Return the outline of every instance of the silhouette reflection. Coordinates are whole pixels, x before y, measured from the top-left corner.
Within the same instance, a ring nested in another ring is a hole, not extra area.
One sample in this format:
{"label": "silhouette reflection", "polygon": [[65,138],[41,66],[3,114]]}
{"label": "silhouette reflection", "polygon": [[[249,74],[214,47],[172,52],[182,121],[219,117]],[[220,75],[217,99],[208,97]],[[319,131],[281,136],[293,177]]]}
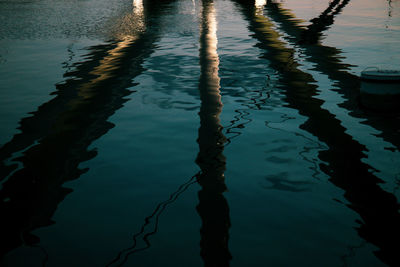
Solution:
{"label": "silhouette reflection", "polygon": [[[400,134],[398,127],[400,117],[389,114],[375,114],[360,108],[359,101],[359,97],[360,81],[359,77],[348,72],[350,65],[343,63],[342,58],[342,52],[336,48],[323,45],[319,43],[315,44],[309,44],[305,43],[300,45],[301,48],[308,61],[315,64],[315,69],[324,74],[339,88],[338,92],[343,96],[345,101],[338,106],[345,108],[350,111],[351,116],[364,119],[363,123],[369,125],[383,133],[378,136],[392,144],[400,151]],[[291,43],[298,44],[304,31],[303,27],[299,26],[299,21],[291,11],[282,7],[280,3],[269,0],[265,8],[269,17],[280,25],[280,29],[284,31],[288,36]]]}
{"label": "silhouette reflection", "polygon": [[319,42],[322,35],[322,32],[328,29],[330,25],[334,24],[334,19],[335,15],[339,14],[342,10],[351,0],[334,0],[329,4],[328,8],[323,11],[320,16],[310,20],[311,24],[307,26],[307,29],[303,31],[301,37],[299,41],[300,43],[304,43],[315,44]]}
{"label": "silhouette reflection", "polygon": [[[51,219],[58,205],[72,190],[61,186],[66,182],[77,178],[87,170],[79,169],[79,164],[96,156],[97,151],[87,149],[93,141],[99,138],[115,126],[107,119],[129,100],[125,97],[133,92],[127,88],[134,86],[132,79],[143,72],[142,62],[154,51],[154,43],[159,37],[159,24],[161,15],[168,6],[168,1],[159,2],[154,0],[146,2],[138,18],[138,23],[146,25],[145,29],[140,27],[136,34],[126,36],[120,40],[108,44],[91,47],[84,61],[75,65],[74,70],[66,73],[64,77],[69,77],[64,83],[56,85],[55,97],[38,108],[31,116],[20,121],[20,133],[16,135],[0,149],[1,174],[4,180],[0,193],[0,212],[2,219],[0,223],[0,257],[23,244],[30,246],[39,242],[39,238],[31,234],[34,229],[50,225],[54,223]],[[23,167],[17,168],[18,164],[6,165],[5,161],[16,162]],[[12,158],[17,152],[22,155],[17,158]]]}
{"label": "silhouette reflection", "polygon": [[259,43],[259,47],[265,50],[263,57],[271,61],[271,67],[278,71],[281,77],[280,82],[280,87],[285,95],[285,99],[287,106],[298,110],[300,114],[306,117],[307,121],[299,127],[315,136],[322,142],[328,145],[328,149],[319,152],[319,157],[324,163],[320,163],[320,169],[330,177],[330,182],[344,190],[344,196],[349,202],[348,207],[357,212],[361,218],[357,231],[362,238],[378,247],[379,251],[375,252],[376,256],[385,263],[391,266],[400,266],[400,261],[397,250],[400,241],[400,222],[399,205],[395,196],[383,190],[378,184],[383,182],[372,173],[372,167],[364,163],[366,148],[353,139],[335,116],[328,111],[322,108],[323,101],[313,97],[317,94],[317,87],[311,75],[302,71],[298,68],[299,64],[294,59],[294,49],[286,47],[279,33],[274,30],[274,24],[264,15],[262,9],[255,7],[254,2],[249,2],[238,1],[241,11],[249,22],[249,28],[254,34]]}
{"label": "silhouette reflection", "polygon": [[203,0],[202,4],[200,38],[200,61],[201,71],[199,83],[199,90],[201,103],[199,115],[200,117],[200,127],[198,133],[199,152],[196,161],[200,168],[202,173],[196,178],[202,189],[198,192],[199,202],[197,210],[202,220],[201,235],[201,256],[204,262],[204,266],[229,266],[229,262],[231,257],[228,247],[230,221],[228,204],[223,194],[226,190],[224,173],[226,164],[226,160],[223,154],[224,145],[226,139],[222,132],[219,116],[222,111],[222,106],[220,91],[220,79],[218,75],[219,58],[217,52],[217,34],[216,11],[212,0]]}
{"label": "silhouette reflection", "polygon": [[391,18],[392,16],[393,11],[392,0],[387,0],[388,4],[388,17]]}
{"label": "silhouette reflection", "polygon": [[[200,124],[198,142],[200,148],[196,161],[201,170],[184,183],[165,201],[159,203],[151,214],[146,217],[140,230],[133,235],[133,241],[131,246],[122,250],[118,254],[107,266],[123,266],[128,260],[129,256],[145,250],[151,247],[150,237],[158,232],[159,218],[168,206],[174,202],[186,190],[197,181],[202,188],[199,192],[199,203],[197,210],[202,220],[201,237],[201,255],[205,266],[228,266],[231,256],[228,247],[230,221],[228,204],[222,193],[226,191],[224,176],[226,161],[223,153],[224,145],[227,140],[222,133],[219,116],[222,111],[222,106],[220,91],[220,79],[218,75],[219,58],[217,52],[217,37],[216,32],[217,28],[214,5],[212,1],[202,1],[200,36],[200,62],[201,72],[199,82],[199,93],[201,102],[199,115],[200,119]],[[145,246],[139,246],[139,239],[144,240]]]}

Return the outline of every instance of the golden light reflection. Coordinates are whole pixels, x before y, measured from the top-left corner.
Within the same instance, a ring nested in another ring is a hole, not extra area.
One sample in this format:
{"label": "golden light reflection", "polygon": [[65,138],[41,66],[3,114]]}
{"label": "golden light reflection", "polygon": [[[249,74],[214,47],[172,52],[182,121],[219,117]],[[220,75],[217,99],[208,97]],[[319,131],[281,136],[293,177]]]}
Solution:
{"label": "golden light reflection", "polygon": [[[124,39],[117,43],[115,48],[109,51],[108,50],[108,55],[103,58],[100,62],[99,66],[95,67],[93,71],[89,73],[98,76],[82,86],[81,89],[85,89],[94,85],[101,81],[105,80],[112,77],[111,73],[118,68],[118,64],[119,60],[124,54],[123,49],[127,47],[133,43],[137,38],[137,36],[126,36]],[[85,94],[88,93],[81,90],[80,91],[79,95],[83,97],[90,97],[90,94]]]}
{"label": "golden light reflection", "polygon": [[120,34],[117,33],[116,36],[120,41],[116,43],[115,48],[109,50],[106,56],[101,60],[99,65],[89,73],[97,77],[84,84],[78,89],[78,96],[84,99],[90,98],[97,94],[95,90],[91,90],[99,83],[113,77],[115,69],[116,70],[120,67],[119,65],[120,59],[125,56],[124,49],[128,47],[137,40],[139,35],[144,31],[144,9],[143,0],[133,0],[133,12],[124,17],[125,25],[130,24],[130,21],[133,21],[135,25],[135,32],[124,33],[124,31],[122,28]]}

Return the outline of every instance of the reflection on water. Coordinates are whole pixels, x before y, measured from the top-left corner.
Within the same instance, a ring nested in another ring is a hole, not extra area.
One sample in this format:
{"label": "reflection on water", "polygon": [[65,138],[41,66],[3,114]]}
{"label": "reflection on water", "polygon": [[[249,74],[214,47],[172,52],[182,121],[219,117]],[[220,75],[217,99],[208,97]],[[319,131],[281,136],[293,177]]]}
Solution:
{"label": "reflection on water", "polygon": [[[141,227],[139,231],[132,236],[133,241],[131,246],[120,251],[116,257],[113,260],[106,264],[106,266],[123,266],[127,262],[129,257],[134,254],[141,252],[150,248],[151,244],[150,238],[158,232],[158,228],[160,223],[160,218],[163,213],[169,205],[173,204],[179,197],[183,193],[192,185],[196,182],[195,179],[199,176],[199,172],[191,177],[188,181],[181,185],[179,187],[176,191],[172,193],[166,201],[159,203],[151,214],[145,218],[144,223]],[[138,244],[140,239],[144,240],[145,246],[141,248]]]}
{"label": "reflection on water", "polygon": [[139,17],[143,16],[143,0],[133,0],[133,11],[135,15]]}
{"label": "reflection on water", "polygon": [[[343,58],[342,51],[334,47],[327,46],[320,43],[312,45],[305,43],[300,46],[304,54],[309,62],[315,64],[317,71],[327,75],[334,83],[337,87],[340,94],[344,97],[344,102],[339,105],[350,111],[352,116],[364,119],[364,123],[382,132],[381,136],[385,141],[389,142],[399,149],[400,147],[400,140],[398,137],[397,125],[398,117],[388,114],[383,121],[380,115],[376,116],[373,114],[365,113],[359,103],[359,94],[360,84],[359,77],[351,73],[349,70],[350,65],[343,62]],[[307,32],[311,39],[316,40],[320,37],[321,32],[309,32],[299,25],[298,20],[290,10],[284,8],[281,4],[270,1],[266,7],[267,14],[280,25],[279,29],[286,33],[291,42],[297,44],[303,37],[304,32]]]}
{"label": "reflection on water", "polygon": [[[196,161],[201,171],[194,175],[186,182],[180,185],[178,189],[165,201],[159,203],[150,215],[145,218],[140,230],[133,235],[133,241],[131,247],[121,250],[118,254],[107,266],[121,266],[127,263],[129,257],[151,248],[151,238],[158,233],[161,215],[192,185],[197,182],[203,188],[198,192],[199,202],[197,209],[202,221],[201,233],[200,254],[204,261],[204,266],[228,266],[231,258],[228,248],[228,232],[230,225],[228,204],[222,193],[226,191],[224,174],[226,162],[223,152],[224,144],[226,140],[222,133],[222,128],[219,117],[222,111],[222,106],[220,91],[220,79],[218,75],[219,58],[217,51],[217,31],[216,12],[212,1],[203,1],[202,5],[200,29],[200,64],[201,70],[199,82],[200,108],[200,127],[198,133],[199,152]],[[145,246],[139,245],[142,239]]]}
{"label": "reflection on water", "polygon": [[342,9],[351,1],[349,0],[344,0],[342,1],[338,0],[334,0],[329,4],[328,8],[323,11],[319,17],[310,20],[311,24],[307,26],[307,30],[303,31],[301,36],[300,43],[307,43],[314,44],[318,42],[322,36],[322,32],[328,29],[328,27],[334,23],[334,18],[337,14],[341,13]]}
{"label": "reflection on water", "polygon": [[[255,36],[265,50],[264,56],[272,62],[271,66],[277,69],[281,77],[281,86],[285,93],[287,104],[309,119],[299,127],[311,133],[328,145],[328,149],[319,153],[319,158],[325,162],[319,166],[329,177],[333,184],[343,189],[345,198],[350,202],[349,207],[357,212],[361,217],[363,221],[359,223],[358,233],[362,238],[376,245],[380,249],[376,254],[382,261],[392,266],[396,266],[400,263],[393,245],[399,243],[400,231],[397,226],[400,222],[399,205],[394,195],[383,190],[378,184],[383,182],[372,173],[372,167],[362,162],[366,151],[364,146],[359,143],[346,133],[346,129],[342,126],[340,121],[326,109],[322,108],[323,101],[314,97],[317,93],[317,89],[311,76],[299,69],[299,65],[294,58],[294,50],[285,46],[268,17],[263,16],[259,8],[253,10],[253,6],[243,4],[242,10],[250,24],[250,30],[255,32]],[[280,11],[275,5],[274,12]],[[310,49],[308,53],[312,54],[314,50]],[[281,17],[288,15],[286,11]]]}
{"label": "reflection on water", "polygon": [[267,0],[255,0],[255,4],[256,8],[261,9],[266,5]]}
{"label": "reflection on water", "polygon": [[228,247],[230,220],[228,203],[223,194],[226,190],[225,179],[224,173],[226,168],[226,160],[223,154],[224,144],[226,139],[222,133],[222,128],[219,117],[222,111],[222,106],[220,91],[220,79],[218,75],[218,71],[219,59],[217,51],[217,31],[216,12],[212,0],[203,0],[202,4],[200,38],[200,61],[201,71],[199,84],[199,88],[201,104],[199,113],[200,119],[200,127],[198,133],[199,152],[196,161],[200,168],[201,172],[197,180],[202,189],[198,192],[199,202],[197,209],[202,221],[200,247],[201,245],[201,256],[204,262],[204,266],[229,266],[229,262],[231,257]]}
{"label": "reflection on water", "polygon": [[[162,182],[144,174],[148,171],[133,167],[113,181],[112,190],[116,190],[123,200],[102,208],[101,216],[115,216],[114,225],[108,225],[95,235],[104,236],[105,244],[96,244],[96,240],[89,242],[95,251],[99,248],[108,252],[106,266],[121,266],[131,261],[138,266],[147,260],[149,267],[159,254],[170,260],[164,266],[176,265],[179,259],[171,259],[171,255],[190,258],[190,262],[203,261],[203,266],[228,266],[236,264],[235,257],[261,264],[251,250],[261,250],[264,258],[279,258],[280,263],[295,264],[284,255],[270,255],[274,246],[292,246],[290,253],[307,253],[307,244],[293,234],[313,227],[306,219],[305,226],[290,221],[296,212],[293,207],[313,210],[322,219],[313,221],[324,225],[332,216],[339,226],[330,232],[333,236],[347,227],[356,225],[357,243],[346,236],[325,240],[326,235],[316,233],[309,239],[328,247],[350,247],[351,253],[367,244],[373,244],[376,256],[386,265],[399,266],[400,218],[397,195],[399,174],[392,193],[383,188],[380,171],[369,158],[371,146],[360,141],[337,113],[345,113],[348,119],[360,119],[361,123],[379,131],[373,139],[393,146],[389,148],[394,153],[400,149],[399,117],[392,114],[377,114],[362,108],[358,102],[360,84],[358,76],[353,73],[340,48],[325,45],[324,39],[354,1],[335,0],[317,4],[320,10],[313,12],[310,21],[302,19],[282,1],[262,0],[234,0],[237,9],[222,7],[232,3],[221,0],[202,0],[200,5],[194,0],[188,8],[178,1],[133,0],[128,11],[113,22],[113,41],[88,48],[88,53],[80,63],[66,63],[65,81],[56,85],[53,99],[41,105],[31,116],[21,119],[19,132],[0,149],[0,236],[0,257],[24,245],[43,249],[43,266],[54,256],[41,246],[41,236],[34,230],[55,224],[55,212],[60,210],[60,204],[72,190],[63,186],[67,182],[78,178],[90,169],[80,167],[81,162],[98,159],[96,150],[89,147],[96,141],[106,139],[115,124],[132,125],[110,117],[124,110],[137,125],[123,129],[127,137],[127,157],[118,154],[126,147],[113,147],[113,157],[102,158],[121,161],[120,165],[109,165],[112,173],[123,173],[113,166],[146,164],[160,173],[160,177],[173,183],[176,189],[164,188]],[[187,180],[183,182],[167,173],[185,167],[160,158],[165,156],[178,159],[186,157],[195,162]],[[183,156],[168,152],[168,146],[157,141],[152,145],[149,140],[169,140],[156,131],[184,136],[177,146],[185,147]],[[198,18],[200,26],[183,28],[179,16],[173,20],[179,6],[185,14]],[[181,118],[197,122],[192,110],[199,110],[200,127],[195,123],[192,134],[186,125],[174,130]],[[112,209],[126,209],[134,205],[135,220],[143,215],[144,221],[132,222]],[[311,197],[315,188],[321,188],[322,201],[314,206],[306,201],[294,204],[298,199]],[[172,226],[184,228],[186,223],[200,228],[200,254],[198,231],[169,233]],[[235,25],[220,27],[228,16],[234,16],[237,22],[243,22],[245,33],[240,32]],[[336,217],[335,208],[357,213],[359,220]],[[88,183],[90,188],[101,182],[103,166],[88,163],[92,172],[95,167],[100,175]],[[334,189],[344,195],[341,208],[331,207]],[[323,98],[325,92],[336,92],[341,102],[336,105],[326,105],[331,99]],[[125,243],[118,238],[108,243],[120,225],[124,236],[133,238]],[[394,1],[388,0],[388,18],[396,18]],[[307,144],[312,142],[315,158],[306,158]],[[80,231],[87,231],[88,222],[78,217]],[[189,194],[197,186],[201,188],[191,204]],[[151,157],[135,157],[136,150],[146,151]],[[156,202],[155,209],[149,211],[143,202]],[[180,209],[186,205],[194,214],[194,219]],[[155,132],[147,131],[146,123],[156,123]],[[291,169],[310,169],[293,177]],[[262,177],[256,188],[249,186],[256,177]],[[69,61],[73,61],[74,53],[69,46]],[[270,242],[274,233],[281,244]],[[125,201],[133,194],[137,194],[136,201]],[[122,189],[126,186],[138,187],[127,192]],[[290,216],[282,215],[285,208],[290,210]],[[318,187],[325,179],[329,181],[325,187]],[[341,257],[344,265],[351,255]],[[167,200],[159,202],[157,192]],[[195,27],[200,37],[190,32]],[[124,220],[133,225],[122,227]],[[295,133],[290,141],[286,133]],[[80,203],[95,197],[88,195]],[[323,76],[330,82],[320,82]],[[196,155],[196,137],[199,151]],[[242,244],[238,240],[251,241]]]}
{"label": "reflection on water", "polygon": [[393,8],[392,4],[392,0],[387,0],[388,2],[388,17],[392,17]]}
{"label": "reflection on water", "polygon": [[287,178],[288,174],[285,172],[282,173],[277,174],[279,175],[271,175],[266,178],[266,180],[270,182],[273,185],[269,186],[264,186],[265,189],[271,189],[287,191],[294,192],[302,192],[311,190],[307,187],[313,183],[309,181],[291,181]]}
{"label": "reflection on water", "polygon": [[[31,246],[39,242],[39,238],[31,234],[34,229],[50,225],[54,223],[51,219],[58,205],[72,190],[64,187],[63,183],[77,178],[88,170],[77,167],[82,162],[96,157],[97,151],[87,149],[93,141],[99,138],[115,126],[107,119],[127,101],[126,97],[133,92],[127,88],[133,85],[132,79],[144,71],[141,67],[142,61],[152,53],[154,41],[158,38],[156,31],[146,32],[139,31],[137,36],[128,36],[119,41],[91,48],[86,61],[77,64],[73,70],[64,75],[71,78],[62,83],[56,85],[57,90],[53,99],[39,107],[32,117],[22,119],[20,123],[21,133],[15,135],[12,140],[0,148],[2,183],[0,194],[0,212],[2,216],[0,231],[2,238],[0,252],[2,256],[9,251],[22,244]],[[149,12],[155,16],[161,11],[162,6],[149,6]],[[17,158],[12,158],[17,151],[23,151],[21,156]],[[15,163],[11,165],[5,165],[6,160]],[[156,19],[152,24],[158,24]]]}

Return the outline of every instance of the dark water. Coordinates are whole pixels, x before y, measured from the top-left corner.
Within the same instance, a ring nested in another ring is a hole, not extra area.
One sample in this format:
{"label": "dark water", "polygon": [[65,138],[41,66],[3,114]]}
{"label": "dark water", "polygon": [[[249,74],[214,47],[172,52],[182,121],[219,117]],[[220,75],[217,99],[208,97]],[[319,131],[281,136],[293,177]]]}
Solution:
{"label": "dark water", "polygon": [[69,1],[50,0],[26,1],[0,1],[0,161],[0,245],[0,266],[400,266],[400,215],[399,211],[400,163],[400,117],[398,113],[372,110],[361,104],[359,72],[369,66],[400,68],[400,2],[380,0],[285,1],[207,0]]}

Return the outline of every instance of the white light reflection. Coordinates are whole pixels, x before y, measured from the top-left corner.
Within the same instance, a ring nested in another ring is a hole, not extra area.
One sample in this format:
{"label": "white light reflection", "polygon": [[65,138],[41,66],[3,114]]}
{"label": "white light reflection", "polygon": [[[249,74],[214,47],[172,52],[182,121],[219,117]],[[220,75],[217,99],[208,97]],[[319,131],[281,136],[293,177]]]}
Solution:
{"label": "white light reflection", "polygon": [[192,0],[193,9],[192,10],[192,14],[196,14],[196,4],[195,0]]}
{"label": "white light reflection", "polygon": [[144,7],[143,4],[143,0],[133,0],[133,11],[135,15],[141,15],[139,16],[143,15],[143,11]]}
{"label": "white light reflection", "polygon": [[[210,158],[218,158],[224,143],[226,140],[221,131],[220,119],[219,117],[222,111],[223,104],[221,100],[220,87],[219,66],[219,56],[217,52],[218,39],[217,38],[217,28],[216,11],[212,1],[203,0],[202,9],[201,27],[200,32],[200,59],[201,73],[199,83],[199,88],[201,104],[199,115],[201,124],[198,141],[200,148],[199,158],[204,158],[206,162],[212,152],[218,154]],[[223,178],[223,170],[219,175]]]}
{"label": "white light reflection", "polygon": [[262,9],[266,4],[266,0],[255,0],[255,5],[257,9]]}
{"label": "white light reflection", "polygon": [[212,0],[202,0],[200,40],[200,64],[201,70],[199,84],[199,90],[201,103],[199,115],[200,119],[200,127],[198,131],[198,136],[199,152],[196,161],[201,170],[197,180],[202,189],[198,192],[199,202],[197,209],[202,221],[200,247],[201,245],[201,256],[204,262],[204,266],[229,266],[229,262],[231,257],[228,247],[230,220],[229,215],[229,207],[223,194],[227,189],[225,181],[224,173],[226,169],[226,159],[223,153],[226,138],[223,134],[219,116],[222,111],[222,104],[220,92],[220,79],[218,74],[219,66],[219,57],[217,51],[217,28],[216,11]]}
{"label": "white light reflection", "polygon": [[217,29],[216,12],[213,4],[210,4],[209,7],[206,20],[208,30],[206,34],[206,39],[207,55],[211,61],[211,62],[210,66],[214,74],[219,81],[219,79],[218,75],[219,57],[217,50],[218,41],[217,36]]}
{"label": "white light reflection", "polygon": [[215,125],[219,124],[219,115],[222,110],[222,105],[220,91],[220,80],[218,72],[219,70],[219,56],[217,52],[218,39],[217,38],[217,28],[216,11],[213,2],[207,2],[203,4],[200,43],[200,62],[202,71],[201,74],[201,88],[200,90],[203,107],[207,106],[209,114],[207,115],[215,116]]}

